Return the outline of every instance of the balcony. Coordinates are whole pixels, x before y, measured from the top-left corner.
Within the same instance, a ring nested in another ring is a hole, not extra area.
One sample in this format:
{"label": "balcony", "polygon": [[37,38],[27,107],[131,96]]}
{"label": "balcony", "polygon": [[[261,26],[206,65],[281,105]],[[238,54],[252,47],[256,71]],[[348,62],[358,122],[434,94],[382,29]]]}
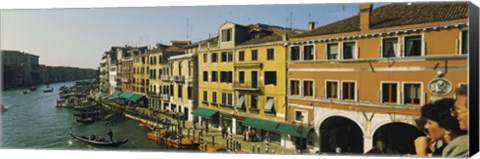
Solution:
{"label": "balcony", "polygon": [[251,108],[249,109],[250,113],[260,114],[259,113],[259,109],[257,108]]}
{"label": "balcony", "polygon": [[174,81],[177,82],[184,82],[185,80],[185,76],[174,76]]}
{"label": "balcony", "polygon": [[160,93],[150,92],[151,91],[147,92],[147,94],[149,97],[160,98],[161,98],[161,94]]}
{"label": "balcony", "polygon": [[188,76],[186,80],[188,81],[186,82],[193,82],[193,76]]}
{"label": "balcony", "polygon": [[171,100],[170,99],[170,96],[166,94],[161,94],[160,96],[160,100],[167,101]]}
{"label": "balcony", "polygon": [[262,68],[263,64],[261,62],[257,61],[258,62],[238,62],[234,64],[234,68],[237,69],[253,69]]}
{"label": "balcony", "polygon": [[160,77],[162,81],[171,81],[170,76],[166,75],[161,75]]}
{"label": "balcony", "polygon": [[237,81],[235,82],[234,83],[234,90],[243,91],[259,91],[261,87],[262,87],[261,82],[247,82],[241,83]]}

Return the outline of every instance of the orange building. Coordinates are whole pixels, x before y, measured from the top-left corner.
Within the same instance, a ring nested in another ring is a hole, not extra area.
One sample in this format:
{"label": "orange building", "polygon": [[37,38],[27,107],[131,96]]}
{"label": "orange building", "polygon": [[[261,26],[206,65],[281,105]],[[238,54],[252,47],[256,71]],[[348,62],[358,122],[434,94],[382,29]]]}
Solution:
{"label": "orange building", "polygon": [[302,122],[313,129],[306,141],[312,150],[328,153],[340,148],[342,152],[353,153],[363,153],[369,150],[376,140],[383,140],[387,153],[416,153],[412,142],[420,133],[416,127],[415,119],[419,118],[421,105],[446,96],[452,98],[456,87],[467,83],[468,65],[468,2],[450,2],[445,3],[397,3],[389,4],[373,9],[371,4],[359,4],[359,14],[309,31],[291,38],[289,42],[288,56],[287,91],[288,104],[287,111],[287,121]]}

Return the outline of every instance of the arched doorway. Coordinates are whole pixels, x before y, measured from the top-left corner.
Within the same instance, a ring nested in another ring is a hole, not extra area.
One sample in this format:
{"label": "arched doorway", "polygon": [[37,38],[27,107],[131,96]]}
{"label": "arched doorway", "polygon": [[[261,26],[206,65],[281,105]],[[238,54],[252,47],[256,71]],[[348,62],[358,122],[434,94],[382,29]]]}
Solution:
{"label": "arched doorway", "polygon": [[338,146],[342,153],[357,154],[363,154],[363,133],[360,127],[353,121],[347,118],[338,116],[333,116],[335,117],[330,117],[323,121],[320,126],[321,148],[321,153],[335,153]]}
{"label": "arched doorway", "polygon": [[384,152],[387,154],[397,155],[410,154],[415,154],[415,150],[414,141],[418,136],[422,135],[418,128],[412,125],[404,123],[396,122],[392,122],[394,123],[389,123],[382,126],[377,129],[374,134],[372,144],[373,146],[377,140],[383,141],[385,148]]}

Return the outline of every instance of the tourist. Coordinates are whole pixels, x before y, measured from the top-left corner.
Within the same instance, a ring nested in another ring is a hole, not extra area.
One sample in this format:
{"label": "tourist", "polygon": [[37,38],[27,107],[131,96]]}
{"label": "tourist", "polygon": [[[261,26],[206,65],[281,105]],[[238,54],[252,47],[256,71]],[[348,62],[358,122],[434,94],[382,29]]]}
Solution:
{"label": "tourist", "polygon": [[[469,127],[468,123],[469,113],[467,103],[468,105],[467,99],[468,101],[467,87],[468,86],[464,85],[457,88],[456,93],[456,100],[454,106],[451,111],[451,116],[456,118],[458,123],[461,130],[468,131]],[[456,137],[452,140],[447,147],[444,148],[442,155],[444,157],[468,157],[469,155],[469,138],[468,134],[467,134]]]}
{"label": "tourist", "polygon": [[459,127],[458,123],[450,114],[450,110],[453,106],[455,101],[452,99],[445,98],[425,105],[421,108],[421,116],[426,119],[426,123],[423,127],[428,130],[427,136],[421,136],[417,138],[414,142],[417,156],[427,156],[427,154],[431,154],[433,156],[440,156],[443,150],[446,146],[450,140],[450,139],[465,133]]}

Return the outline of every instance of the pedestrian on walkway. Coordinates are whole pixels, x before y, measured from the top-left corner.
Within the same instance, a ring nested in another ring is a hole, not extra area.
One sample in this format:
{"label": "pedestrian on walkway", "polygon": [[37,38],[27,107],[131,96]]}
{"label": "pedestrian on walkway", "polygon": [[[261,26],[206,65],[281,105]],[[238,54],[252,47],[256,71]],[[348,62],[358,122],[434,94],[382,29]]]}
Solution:
{"label": "pedestrian on walkway", "polygon": [[266,143],[265,146],[265,153],[269,153],[269,143]]}

